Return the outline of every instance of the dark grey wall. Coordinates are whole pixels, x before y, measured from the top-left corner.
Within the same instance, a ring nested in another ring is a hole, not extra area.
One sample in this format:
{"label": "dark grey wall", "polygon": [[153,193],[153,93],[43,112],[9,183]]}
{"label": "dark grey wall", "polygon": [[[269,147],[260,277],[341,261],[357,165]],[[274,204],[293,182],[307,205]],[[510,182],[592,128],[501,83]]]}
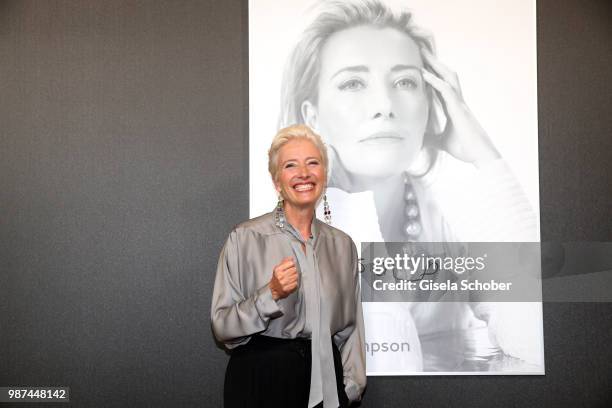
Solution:
{"label": "dark grey wall", "polygon": [[[0,385],[70,385],[74,407],[153,406],[220,407],[226,355],[215,346],[209,327],[209,306],[217,255],[229,229],[248,216],[248,36],[247,1],[0,1]],[[540,163],[542,234],[545,240],[612,240],[612,100],[612,4],[608,1],[538,0]],[[557,406],[602,407],[612,401],[612,381],[610,377],[612,304],[545,304],[546,377],[415,377],[371,378],[363,407],[471,406],[475,407]]]}

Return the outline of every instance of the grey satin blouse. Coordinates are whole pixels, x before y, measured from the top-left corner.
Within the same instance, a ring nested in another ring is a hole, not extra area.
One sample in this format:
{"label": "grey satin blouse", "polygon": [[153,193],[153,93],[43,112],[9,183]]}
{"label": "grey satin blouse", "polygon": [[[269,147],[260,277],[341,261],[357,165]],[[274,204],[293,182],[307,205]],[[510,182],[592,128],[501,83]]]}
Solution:
{"label": "grey satin blouse", "polygon": [[[326,406],[337,404],[330,337],[341,351],[346,394],[352,402],[359,399],[366,384],[364,332],[359,288],[356,246],[348,235],[314,218],[311,229],[312,237],[305,241],[287,221],[281,229],[276,223],[272,212],[238,225],[230,234],[221,252],[217,270],[212,301],[211,319],[214,336],[229,349],[247,343],[254,334],[283,338],[312,338],[312,368],[310,406],[323,400]],[[298,289],[286,298],[274,301],[268,285],[274,268],[286,256],[295,257],[299,275]],[[306,253],[300,248],[305,245]]]}

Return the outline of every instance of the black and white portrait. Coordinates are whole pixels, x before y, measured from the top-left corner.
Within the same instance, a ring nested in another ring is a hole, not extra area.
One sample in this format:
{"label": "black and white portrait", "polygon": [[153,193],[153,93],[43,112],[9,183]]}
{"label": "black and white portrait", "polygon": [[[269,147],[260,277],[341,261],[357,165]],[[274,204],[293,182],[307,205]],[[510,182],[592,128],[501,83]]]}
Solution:
{"label": "black and white portrait", "polygon": [[[249,8],[249,69],[250,169],[265,167],[267,146],[279,128],[303,122],[320,134],[326,144],[330,161],[327,195],[332,213],[332,225],[350,234],[359,247],[360,242],[538,242],[539,231],[535,0],[434,0],[349,0],[345,1],[279,0],[251,0]],[[544,374],[541,302],[476,303],[449,300],[445,302],[364,302],[368,375],[426,374]],[[277,199],[270,179],[258,171],[250,171],[250,209],[252,217],[272,210]]]}

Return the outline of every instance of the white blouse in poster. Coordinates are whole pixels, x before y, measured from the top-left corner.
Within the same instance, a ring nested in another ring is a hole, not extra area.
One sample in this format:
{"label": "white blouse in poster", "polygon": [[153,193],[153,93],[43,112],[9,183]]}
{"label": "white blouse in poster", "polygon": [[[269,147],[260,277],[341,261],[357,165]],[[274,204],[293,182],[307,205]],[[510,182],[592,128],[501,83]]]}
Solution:
{"label": "white blouse in poster", "polygon": [[[349,233],[356,242],[397,241],[536,242],[540,240],[539,221],[535,0],[397,0],[375,1],[249,0],[249,101],[250,213],[252,217],[273,210],[277,197],[267,170],[267,150],[279,127],[304,122],[312,126],[332,150],[332,177],[327,193],[332,213],[332,225]],[[545,374],[541,302],[503,302],[473,305],[466,302],[366,302],[364,308],[368,375],[495,374]]]}

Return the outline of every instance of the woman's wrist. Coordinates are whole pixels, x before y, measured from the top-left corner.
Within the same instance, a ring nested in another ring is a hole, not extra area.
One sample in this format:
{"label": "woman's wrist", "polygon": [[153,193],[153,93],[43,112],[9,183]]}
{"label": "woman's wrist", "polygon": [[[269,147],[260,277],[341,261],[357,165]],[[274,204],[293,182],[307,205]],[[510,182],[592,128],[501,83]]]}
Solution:
{"label": "woman's wrist", "polygon": [[277,301],[279,298],[280,297],[278,292],[273,288],[272,282],[271,280],[268,284],[268,287],[270,291],[272,298],[275,301]]}

